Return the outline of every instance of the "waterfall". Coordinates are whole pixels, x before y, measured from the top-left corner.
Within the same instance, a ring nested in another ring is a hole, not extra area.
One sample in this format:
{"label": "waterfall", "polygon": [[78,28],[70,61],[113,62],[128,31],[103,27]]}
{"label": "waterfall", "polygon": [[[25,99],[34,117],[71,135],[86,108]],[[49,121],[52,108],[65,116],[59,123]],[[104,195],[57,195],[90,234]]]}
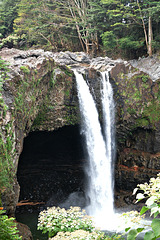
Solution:
{"label": "waterfall", "polygon": [[102,75],[102,88],[101,92],[102,96],[103,119],[104,130],[104,134],[106,146],[106,156],[108,163],[107,175],[108,189],[108,198],[109,204],[111,211],[114,209],[113,202],[114,197],[113,195],[114,181],[113,176],[114,168],[115,148],[115,106],[113,96],[113,90],[111,85],[109,81],[109,73],[107,72],[103,72]]}
{"label": "waterfall", "polygon": [[84,134],[86,141],[86,146],[88,154],[88,167],[87,165],[86,170],[88,177],[88,182],[87,193],[90,200],[90,204],[87,209],[87,213],[95,218],[96,225],[104,229],[109,226],[110,219],[114,212],[113,207],[113,196],[112,173],[111,161],[112,157],[112,142],[111,138],[113,134],[111,128],[111,124],[112,120],[109,113],[113,111],[110,110],[112,97],[110,97],[111,93],[112,93],[111,88],[109,81],[106,82],[106,76],[103,72],[102,77],[102,92],[101,90],[102,100],[103,116],[105,128],[105,137],[103,137],[101,127],[99,121],[98,111],[97,110],[96,105],[90,92],[89,88],[82,75],[75,71],[80,109],[82,120],[82,133]]}

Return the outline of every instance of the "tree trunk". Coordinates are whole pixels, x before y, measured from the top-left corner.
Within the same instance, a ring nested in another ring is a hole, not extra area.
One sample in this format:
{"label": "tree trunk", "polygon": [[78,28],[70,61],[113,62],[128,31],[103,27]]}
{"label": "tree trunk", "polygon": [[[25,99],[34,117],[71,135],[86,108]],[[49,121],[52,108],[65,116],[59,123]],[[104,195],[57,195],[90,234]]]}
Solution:
{"label": "tree trunk", "polygon": [[86,27],[86,31],[85,36],[86,37],[85,41],[86,53],[89,54],[89,38],[88,27]]}
{"label": "tree trunk", "polygon": [[137,0],[137,4],[139,9],[141,19],[143,27],[145,38],[145,39],[147,50],[148,52],[148,39],[146,29],[145,24],[142,13],[139,3],[139,0]]}
{"label": "tree trunk", "polygon": [[153,37],[152,28],[152,21],[151,16],[149,16],[148,29],[148,52],[149,56],[152,56],[152,41]]}

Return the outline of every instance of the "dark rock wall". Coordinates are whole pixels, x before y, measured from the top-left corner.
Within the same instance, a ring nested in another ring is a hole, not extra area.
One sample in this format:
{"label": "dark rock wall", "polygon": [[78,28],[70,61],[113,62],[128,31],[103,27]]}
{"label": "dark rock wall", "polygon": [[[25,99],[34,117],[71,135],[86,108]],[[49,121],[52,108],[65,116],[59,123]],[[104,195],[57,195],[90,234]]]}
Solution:
{"label": "dark rock wall", "polygon": [[31,129],[42,130],[44,129],[48,131],[67,125],[75,124],[78,120],[77,107],[77,101],[75,101],[73,96],[74,88],[72,77],[73,73],[67,66],[57,66],[53,59],[52,53],[48,53],[41,50],[26,51],[26,52],[14,49],[3,49],[1,52],[1,57],[10,63],[10,71],[8,74],[8,78],[3,85],[2,92],[3,100],[1,106],[0,119],[1,141],[1,148],[2,150],[1,155],[2,161],[7,168],[8,164],[13,167],[8,171],[12,172],[10,179],[10,187],[3,192],[3,203],[5,207],[10,215],[14,214],[16,205],[19,197],[19,186],[17,182],[16,175],[19,158],[23,148],[23,141],[25,136],[27,136]]}
{"label": "dark rock wall", "polygon": [[66,67],[58,67],[60,68],[55,68],[52,73],[52,76],[49,82],[50,82],[50,86],[46,95],[40,107],[38,114],[34,120],[33,125],[31,130],[34,131],[34,130],[38,130],[42,131],[43,130],[52,131],[58,128],[62,127],[66,125],[73,125],[77,123],[79,117],[78,116],[78,105],[76,88],[75,81],[73,81],[73,72],[72,72]]}
{"label": "dark rock wall", "polygon": [[111,70],[110,74],[114,89],[116,105],[116,109],[117,149],[116,174],[116,187],[119,189],[132,190],[138,184],[149,180],[149,178],[154,177],[160,170],[160,80],[153,82],[148,75],[140,70],[134,68],[130,65],[118,64]]}

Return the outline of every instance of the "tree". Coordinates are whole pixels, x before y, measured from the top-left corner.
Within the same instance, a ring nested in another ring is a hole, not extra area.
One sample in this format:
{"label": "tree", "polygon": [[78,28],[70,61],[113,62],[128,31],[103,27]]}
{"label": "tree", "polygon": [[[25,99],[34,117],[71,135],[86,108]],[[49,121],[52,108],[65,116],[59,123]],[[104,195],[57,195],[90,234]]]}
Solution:
{"label": "tree", "polygon": [[101,2],[100,0],[89,0],[90,7],[88,15],[88,20],[91,25],[90,31],[91,35],[92,40],[93,38],[92,51],[95,52],[95,51],[98,52],[99,50],[99,46],[101,43],[101,37],[100,37],[103,32],[104,32],[108,25],[108,21],[106,21],[106,10],[104,6]]}
{"label": "tree", "polygon": [[[98,50],[99,34],[100,21],[102,18],[102,23],[105,15],[105,11],[103,11],[100,0],[66,0],[68,1],[60,0],[39,1],[31,0],[27,1],[25,0],[21,0],[18,6],[18,17],[14,20],[15,33],[19,35],[27,34],[26,35],[31,46],[33,44],[47,45],[56,50],[60,48],[65,49],[73,48],[70,50],[74,50],[73,47],[75,44],[78,48],[80,43],[82,50],[88,53],[95,50],[94,49]],[[77,40],[78,40],[79,38],[79,44]]]}
{"label": "tree", "polygon": [[[121,47],[125,45],[120,43],[126,42],[126,47],[135,48],[140,48],[143,46],[143,42],[145,42],[148,53],[150,57],[152,55],[153,37],[153,33],[154,31],[152,23],[153,21],[159,23],[160,4],[159,1],[139,0],[128,1],[122,0],[113,0],[115,1],[107,0],[102,0],[103,3],[107,5],[107,14],[111,22],[110,26],[114,32],[120,40],[119,42]],[[124,30],[122,35],[120,28]],[[116,33],[118,29],[118,34]],[[143,30],[143,35],[141,34]]]}
{"label": "tree", "polygon": [[[155,14],[157,17],[157,13],[159,16],[160,10],[160,5],[159,1],[147,1],[149,0],[141,1],[137,0],[136,4],[137,3],[139,15],[142,22],[146,45],[149,56],[152,56],[152,47],[153,35],[152,22],[153,21],[151,20],[155,18]],[[148,25],[148,35],[147,37],[147,32],[146,25]]]}
{"label": "tree", "polygon": [[15,32],[19,35],[26,34],[28,41],[29,45],[34,45],[46,46],[50,49],[58,50],[60,48],[64,50],[68,49],[72,46],[77,45],[77,37],[75,37],[76,34],[73,25],[71,16],[66,4],[66,1],[61,0],[51,1],[53,0],[48,1],[42,0],[43,1],[38,0],[38,1],[33,0],[25,1],[27,0],[22,0],[19,4],[18,14],[18,18],[14,22]]}
{"label": "tree", "polygon": [[92,52],[93,53],[99,49],[99,38],[104,21],[105,16],[105,12],[102,6],[102,4],[100,0],[68,0],[68,5],[73,19],[77,30],[78,35],[83,51],[84,51],[88,53]]}
{"label": "tree", "polygon": [[[88,32],[87,27],[88,29],[87,22],[87,18],[88,4],[87,0],[69,0],[67,1],[70,12],[75,24],[77,30],[78,36],[83,50],[85,53],[85,49],[88,54],[89,51],[89,45],[88,36]],[[85,44],[85,48],[84,46]]]}
{"label": "tree", "polygon": [[9,0],[2,0],[0,7],[0,32],[1,36],[5,37],[9,34],[13,32],[13,24],[14,20],[17,16],[17,5],[20,0],[13,0],[15,1]]}

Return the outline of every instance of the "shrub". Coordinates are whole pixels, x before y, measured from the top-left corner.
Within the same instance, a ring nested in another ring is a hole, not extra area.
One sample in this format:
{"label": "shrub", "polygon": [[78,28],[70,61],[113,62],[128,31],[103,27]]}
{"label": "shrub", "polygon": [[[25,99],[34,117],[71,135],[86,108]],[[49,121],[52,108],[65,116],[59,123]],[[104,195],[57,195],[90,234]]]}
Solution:
{"label": "shrub", "polygon": [[98,231],[99,232],[95,231],[91,232],[91,233],[87,231],[81,230],[76,230],[78,231],[70,232],[59,232],[55,237],[51,238],[48,239],[51,240],[115,240],[122,239],[120,235],[106,236],[102,232]]}
{"label": "shrub", "polygon": [[82,240],[115,240],[122,239],[120,235],[107,236],[102,232],[98,231],[93,225],[93,223],[91,217],[87,216],[85,210],[82,210],[78,207],[70,207],[70,209],[66,210],[63,207],[62,209],[58,207],[53,207],[51,208],[46,208],[48,209],[41,212],[40,212],[38,220],[38,230],[42,230],[42,233],[48,233],[49,237],[49,240],[75,240],[73,239]]}
{"label": "shrub", "polygon": [[[159,238],[160,236],[160,218],[158,218],[160,213],[160,173],[159,173],[156,178],[151,178],[148,185],[148,183],[146,183],[137,185],[137,188],[134,189],[133,194],[136,194],[140,189],[140,191],[136,196],[137,202],[146,199],[145,205],[144,205],[139,213],[136,212],[136,216],[138,219],[148,211],[150,211],[150,216],[152,216],[153,220],[149,222],[147,220],[147,225],[144,224],[144,226],[133,229],[130,228],[132,227],[127,228],[126,231],[129,231],[127,238],[128,239],[134,240],[140,232],[144,232],[145,230],[144,240],[155,240]],[[150,227],[150,230],[148,230],[148,227]],[[138,221],[135,222],[139,222],[139,219]]]}
{"label": "shrub", "polygon": [[82,229],[91,232],[96,229],[93,225],[91,217],[87,216],[84,210],[82,210],[78,207],[71,207],[67,210],[66,211],[63,207],[62,209],[58,207],[53,207],[51,208],[46,208],[48,209],[41,212],[40,212],[38,220],[38,230],[42,230],[43,233],[47,233],[48,231],[49,237],[53,237],[54,236],[59,232],[71,232]]}
{"label": "shrub", "polygon": [[0,210],[0,239],[3,240],[20,240],[23,238],[18,235],[18,230],[16,226],[16,223],[13,221],[16,219],[12,218],[8,218],[8,216],[6,215],[4,210]]}
{"label": "shrub", "polygon": [[12,34],[8,36],[7,37],[0,40],[0,48],[5,47],[13,48],[14,47],[20,47],[18,46],[22,44],[23,42],[23,45],[25,41],[25,37],[24,33],[22,36],[19,36],[15,34]]}
{"label": "shrub", "polygon": [[51,240],[67,240],[65,239],[74,240],[87,240],[85,239],[89,240],[93,240],[102,239],[101,237],[104,237],[104,234],[99,232],[91,232],[91,233],[87,231],[83,230],[77,230],[73,232],[59,232],[55,237],[48,239]]}

